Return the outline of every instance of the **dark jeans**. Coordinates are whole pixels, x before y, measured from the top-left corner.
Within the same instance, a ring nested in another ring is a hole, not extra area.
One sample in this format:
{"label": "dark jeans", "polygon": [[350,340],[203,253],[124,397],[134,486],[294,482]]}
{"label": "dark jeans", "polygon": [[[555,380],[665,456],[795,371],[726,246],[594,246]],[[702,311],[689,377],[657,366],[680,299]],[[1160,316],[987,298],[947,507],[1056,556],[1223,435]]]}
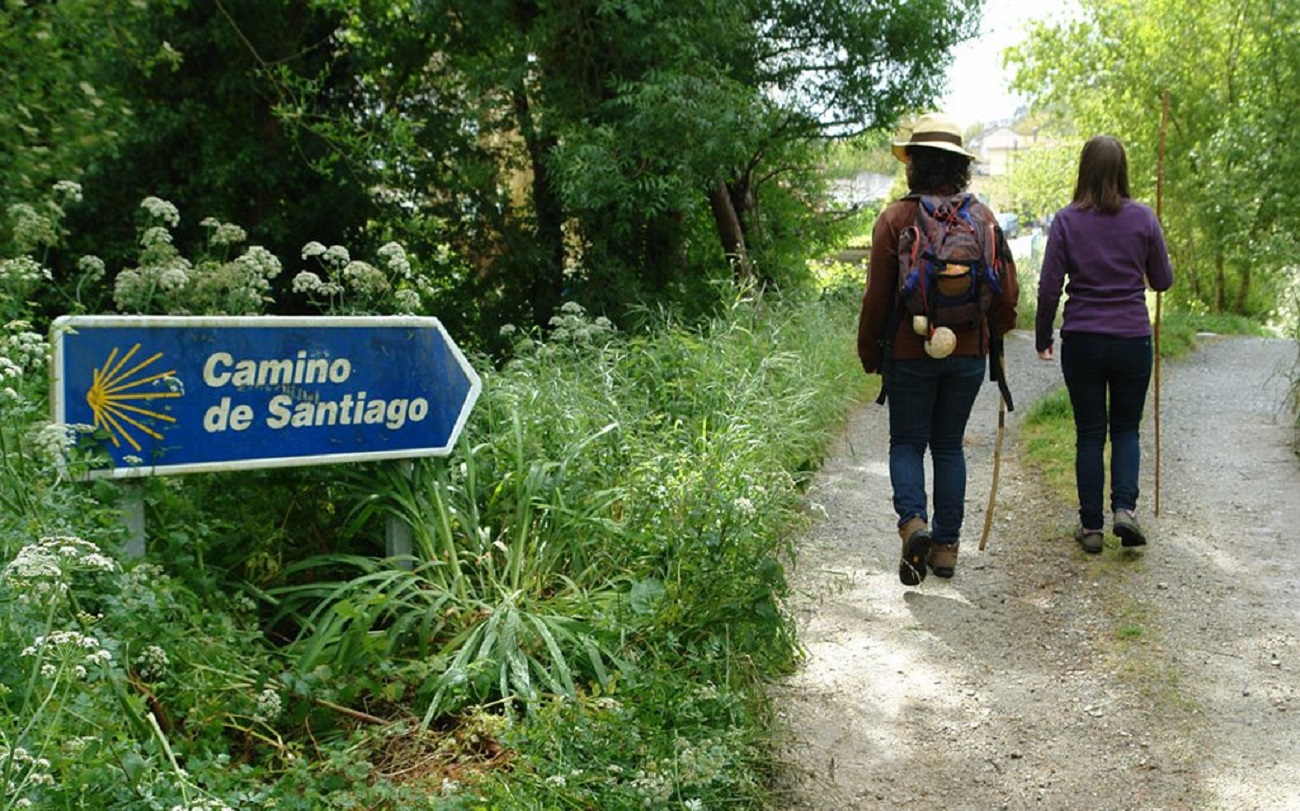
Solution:
{"label": "dark jeans", "polygon": [[987,358],[950,356],[942,359],[902,360],[893,363],[889,387],[890,448],[889,461],[894,507],[901,525],[914,516],[928,520],[924,456],[928,446],[931,455],[933,471],[934,508],[931,532],[935,543],[951,543],[959,540],[964,514],[966,472],[963,439],[970,412],[984,378]]}
{"label": "dark jeans", "polygon": [[1141,452],[1139,430],[1153,366],[1151,337],[1125,338],[1083,333],[1062,333],[1060,359],[1073,410],[1076,427],[1076,478],[1081,524],[1086,529],[1103,529],[1104,448],[1108,429],[1111,443],[1110,510],[1135,510],[1138,501]]}

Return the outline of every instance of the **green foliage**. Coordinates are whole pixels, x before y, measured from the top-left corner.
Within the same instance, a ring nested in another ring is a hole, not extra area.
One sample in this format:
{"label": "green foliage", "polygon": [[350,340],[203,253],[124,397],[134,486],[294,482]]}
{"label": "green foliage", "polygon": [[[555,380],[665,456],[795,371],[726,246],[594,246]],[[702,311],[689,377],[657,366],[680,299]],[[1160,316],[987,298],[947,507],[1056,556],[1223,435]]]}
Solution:
{"label": "green foliage", "polygon": [[[1297,76],[1300,72],[1300,39],[1294,36],[1299,13],[1293,5],[1264,2],[1189,3],[1185,0],[1148,0],[1121,4],[1085,0],[1082,19],[1053,28],[1037,25],[1026,44],[1009,52],[1009,63],[1018,67],[1016,87],[1067,118],[1082,138],[1101,131],[1117,134],[1127,144],[1133,195],[1161,208],[1177,281],[1169,296],[1178,307],[1272,319],[1295,281],[1300,219],[1290,201],[1289,179],[1296,172],[1297,151],[1279,146],[1275,134],[1295,128]],[[1162,165],[1161,160],[1162,104],[1166,93],[1170,101]],[[1157,201],[1158,179],[1165,179]]]}
{"label": "green foliage", "polygon": [[891,150],[892,133],[883,129],[862,133],[850,139],[832,141],[827,144],[822,170],[828,178],[850,178],[861,172],[868,172],[890,175],[894,174],[899,164]]}
{"label": "green foliage", "polygon": [[[0,581],[0,729],[0,777],[6,787],[0,808],[109,807],[140,808],[181,804],[216,811],[239,806],[221,799],[219,771],[203,778],[204,752],[228,750],[239,742],[275,741],[274,723],[281,710],[280,690],[258,673],[270,670],[258,645],[259,636],[248,609],[212,612],[172,585],[159,568],[143,564],[125,572],[95,544],[74,536],[49,536],[23,547],[6,563]],[[177,750],[196,754],[183,771],[177,758]]]}
{"label": "green foliage", "polygon": [[[298,0],[255,2],[247,0],[144,0],[114,4],[116,24],[108,34],[97,26],[93,76],[132,110],[121,124],[113,150],[101,150],[82,166],[87,199],[74,215],[72,251],[100,256],[111,269],[126,267],[137,250],[135,229],[120,218],[143,198],[156,197],[249,230],[253,243],[280,257],[292,256],[309,241],[361,245],[371,252],[384,240],[369,238],[363,227],[374,211],[370,196],[346,166],[312,166],[313,161],[327,162],[331,148],[309,133],[285,126],[277,117],[279,107],[291,107],[288,87],[273,70],[312,72],[325,61],[337,20]],[[190,256],[208,243],[212,230],[196,218],[172,224],[175,248]],[[347,78],[343,69],[315,89],[317,98],[330,101]],[[70,272],[68,261],[51,260],[56,278]]]}
{"label": "green foliage", "polygon": [[1071,201],[1076,177],[1080,145],[1073,139],[1052,146],[1030,149],[1015,157],[1008,180],[1012,202],[1006,210],[1019,214],[1023,220],[1045,221]]}
{"label": "green foliage", "polygon": [[[806,147],[819,123],[805,108],[788,117],[754,87],[800,85],[751,26],[754,7],[730,5],[716,19],[686,5],[638,23],[595,4],[503,27],[497,5],[453,9],[464,28],[395,4],[283,4],[155,2],[94,65],[139,111],[114,152],[97,153],[84,200],[79,185],[7,210],[0,284],[5,422],[0,428],[0,599],[5,803],[31,798],[37,807],[191,808],[472,807],[458,777],[502,798],[552,787],[578,757],[595,779],[581,792],[595,807],[627,807],[653,799],[760,804],[761,679],[790,668],[797,648],[785,606],[789,532],[800,523],[800,490],[863,382],[851,345],[855,281],[821,295],[792,257],[840,238],[807,212],[817,183]],[[94,427],[44,426],[48,380],[42,324],[52,312],[241,313],[309,309],[335,314],[403,312],[463,302],[467,320],[519,316],[524,328],[502,331],[509,361],[484,373],[485,390],[463,446],[450,459],[401,466],[200,476],[143,482],[150,559],[121,569],[118,485],[80,480],[93,455]],[[789,297],[734,287],[730,267],[705,248],[713,224],[701,192],[720,177],[734,183],[765,281]],[[878,99],[856,91],[888,81],[862,66],[925,48],[857,37],[850,83],[818,83],[799,101],[884,117],[928,88],[916,81]],[[658,302],[654,280],[611,300],[645,331],[629,334],[561,297],[634,275],[647,257],[694,307],[686,320]],[[378,558],[387,521],[405,523],[415,543],[409,561]],[[838,40],[833,14],[780,17],[784,30]],[[616,176],[565,175],[560,135],[587,155]],[[529,771],[471,779],[500,758],[527,758]],[[582,32],[613,36],[627,49],[568,48]],[[557,730],[581,717],[582,747],[555,746]],[[913,30],[921,15],[853,23]],[[401,763],[438,764],[408,786]],[[24,595],[37,583],[54,600],[36,606]],[[608,262],[563,264],[602,248]],[[210,217],[184,220],[172,197]],[[521,166],[539,182],[520,198]],[[684,104],[704,90],[713,109]],[[352,235],[371,261],[341,246]],[[570,291],[550,286],[567,266]],[[519,278],[494,274],[493,255]]]}
{"label": "green foliage", "polygon": [[514,725],[504,730],[501,740],[521,752],[510,780],[495,774],[477,787],[491,807],[598,807],[604,809],[744,807],[757,807],[768,765],[765,741],[754,733],[763,727],[761,713],[749,703],[747,692],[725,685],[668,673],[657,674],[651,679],[632,678],[620,684],[618,693],[585,695],[574,701],[547,700],[526,726]]}
{"label": "green foliage", "polygon": [[5,64],[5,81],[0,84],[0,176],[6,179],[0,190],[0,213],[41,193],[56,181],[78,177],[87,164],[114,147],[130,114],[116,88],[102,81],[99,58],[104,37],[139,22],[138,10],[125,3],[105,7],[90,3],[48,3],[31,0],[8,0],[0,17],[0,63]]}
{"label": "green foliage", "polygon": [[[570,303],[549,324],[549,335],[506,330],[515,352],[504,368],[484,372],[485,394],[457,457],[403,466],[358,467],[343,477],[316,470],[146,480],[139,484],[148,508],[152,561],[122,571],[111,555],[121,542],[113,484],[77,481],[94,454],[78,447],[94,430],[42,425],[48,346],[21,321],[11,322],[4,345],[8,423],[0,429],[1,547],[8,563],[0,590],[6,715],[3,746],[28,753],[5,762],[14,797],[57,806],[79,796],[105,807],[300,807],[404,808],[434,786],[452,808],[469,801],[452,778],[467,760],[490,770],[508,727],[541,782],[495,775],[471,781],[505,797],[550,786],[567,751],[544,746],[556,707],[584,706],[592,695],[637,708],[619,730],[646,744],[634,750],[593,737],[590,772],[611,775],[580,789],[603,807],[627,807],[651,797],[757,799],[761,715],[745,708],[758,699],[757,680],[791,667],[797,647],[785,608],[786,533],[799,523],[800,490],[862,381],[847,335],[857,310],[855,280],[818,297],[738,297],[727,315],[691,328],[666,315],[644,316],[652,331],[632,337]],[[194,261],[167,238],[180,212],[153,197],[142,206],[140,260],[115,291],[125,306],[163,312],[244,310],[267,296],[273,254],[249,265],[223,254],[244,236],[235,225],[209,222],[214,239]],[[380,250],[386,287],[337,247],[304,252],[343,269],[318,281],[336,288],[323,307],[398,307],[410,280],[397,247]],[[61,247],[59,208],[33,209],[12,234],[27,261],[8,260],[9,315],[23,316],[46,250]],[[380,764],[406,757],[442,765],[410,786],[379,778]],[[388,520],[410,527],[414,555],[404,562],[376,556]],[[43,640],[71,640],[31,662],[20,654]],[[716,684],[725,701],[709,690],[683,703],[684,682]],[[88,276],[70,297],[106,295]],[[59,598],[33,613],[25,593]],[[591,728],[597,736],[612,734],[599,711]],[[96,654],[96,671],[72,655]],[[55,748],[67,735],[85,745]]]}
{"label": "green foliage", "polygon": [[1031,405],[1022,422],[1020,441],[1025,451],[1026,463],[1041,473],[1050,490],[1067,503],[1074,497],[1074,454],[1075,436],[1073,414],[1067,390],[1063,387],[1055,390]]}

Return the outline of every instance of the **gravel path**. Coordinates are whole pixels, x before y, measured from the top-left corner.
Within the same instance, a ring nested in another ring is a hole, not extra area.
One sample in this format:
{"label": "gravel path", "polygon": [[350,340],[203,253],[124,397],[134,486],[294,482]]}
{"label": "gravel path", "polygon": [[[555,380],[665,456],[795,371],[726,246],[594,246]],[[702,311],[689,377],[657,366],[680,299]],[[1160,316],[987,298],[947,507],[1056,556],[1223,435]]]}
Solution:
{"label": "gravel path", "polygon": [[1290,449],[1293,419],[1282,404],[1297,361],[1294,341],[1208,337],[1189,359],[1161,364],[1161,515],[1152,515],[1154,487],[1153,408],[1148,408],[1141,511],[1151,543],[1143,552],[1122,551],[1112,536],[1100,556],[1084,556],[1071,539],[1075,506],[1020,468],[1017,438],[1020,419],[1033,400],[1061,384],[1059,364],[1038,361],[1029,334],[1016,332],[1007,341],[1008,376],[1019,408],[1008,416],[993,529],[985,551],[977,551],[991,479],[997,408],[995,387],[985,385],[967,436],[969,477],[965,539],[956,577],[907,588],[896,581],[898,543],[889,500],[886,411],[871,404],[859,410],[810,490],[809,506],[822,517],[800,543],[793,605],[807,657],[804,667],[772,693],[786,732],[779,807],[792,811],[875,809],[1228,810],[1300,810],[1300,540],[1300,464]]}

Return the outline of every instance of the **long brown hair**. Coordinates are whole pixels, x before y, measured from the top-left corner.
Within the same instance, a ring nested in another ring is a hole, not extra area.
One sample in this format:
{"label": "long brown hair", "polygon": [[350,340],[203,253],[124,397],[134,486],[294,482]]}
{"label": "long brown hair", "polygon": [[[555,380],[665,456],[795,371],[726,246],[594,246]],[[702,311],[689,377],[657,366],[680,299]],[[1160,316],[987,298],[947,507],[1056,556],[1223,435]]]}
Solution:
{"label": "long brown hair", "polygon": [[1108,135],[1097,135],[1089,139],[1082,149],[1072,205],[1080,209],[1091,209],[1108,214],[1117,213],[1126,199],[1130,198],[1126,153],[1118,138]]}

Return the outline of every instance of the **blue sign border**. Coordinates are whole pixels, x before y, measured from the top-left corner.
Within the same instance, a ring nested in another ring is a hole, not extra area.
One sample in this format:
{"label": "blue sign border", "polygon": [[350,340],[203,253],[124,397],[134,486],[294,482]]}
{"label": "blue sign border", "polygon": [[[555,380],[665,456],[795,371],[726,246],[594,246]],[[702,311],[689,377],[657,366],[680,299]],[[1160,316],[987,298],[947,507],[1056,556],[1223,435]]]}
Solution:
{"label": "blue sign border", "polygon": [[90,478],[127,478],[169,474],[443,456],[450,453],[480,393],[482,382],[437,318],[412,316],[339,317],[297,316],[208,317],[207,316],[61,316],[52,325],[51,412],[54,423],[97,425],[111,466],[90,471]]}

